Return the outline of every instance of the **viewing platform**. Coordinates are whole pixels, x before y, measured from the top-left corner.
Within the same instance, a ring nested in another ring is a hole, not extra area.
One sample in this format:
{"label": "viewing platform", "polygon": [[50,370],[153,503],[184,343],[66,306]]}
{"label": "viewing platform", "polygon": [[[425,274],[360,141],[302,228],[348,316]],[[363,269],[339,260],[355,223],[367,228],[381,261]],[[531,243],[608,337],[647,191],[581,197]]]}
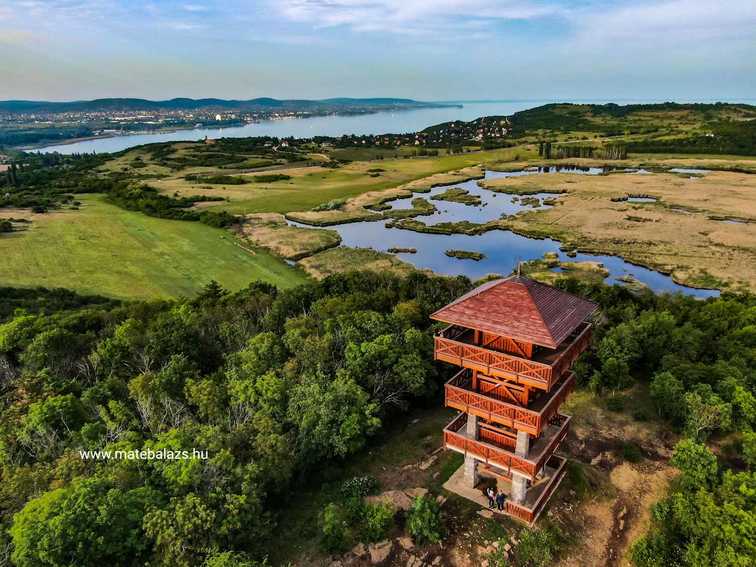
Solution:
{"label": "viewing platform", "polygon": [[571,418],[558,410],[575,387],[576,378],[570,367],[579,356],[589,348],[592,334],[591,321],[597,310],[597,304],[559,289],[518,275],[488,281],[431,314],[431,319],[447,325],[434,336],[434,359],[455,365],[461,369],[445,384],[445,405],[462,412],[443,429],[444,448],[462,453],[464,462],[443,487],[486,507],[485,489],[492,488],[507,496],[504,510],[495,511],[530,525],[536,521],[565,474],[566,459],[555,454],[569,432]]}
{"label": "viewing platform", "polygon": [[448,424],[443,432],[445,448],[457,451],[468,457],[473,457],[478,461],[495,467],[500,470],[503,476],[510,476],[513,471],[533,482],[540,475],[545,464],[567,435],[571,417],[558,413],[544,429],[541,436],[533,440],[527,457],[522,457],[515,454],[515,439],[481,426],[477,437],[466,430],[468,415],[462,412]]}
{"label": "viewing platform", "polygon": [[[436,334],[434,338],[434,359],[446,362],[471,370],[476,370],[485,374],[549,392],[559,380],[561,376],[585,349],[591,340],[592,329],[590,323],[583,323],[555,350],[536,347],[532,358],[528,358],[503,351],[510,341],[504,337],[496,336],[492,337],[458,325],[451,325]],[[476,344],[476,336],[480,337]]]}
{"label": "viewing platform", "polygon": [[[544,468],[544,473],[530,488],[524,501],[519,504],[514,502],[511,498],[511,487],[507,482],[498,483],[497,489],[503,492],[507,496],[504,512],[500,512],[495,508],[491,510],[495,515],[508,516],[524,523],[529,526],[533,526],[545,508],[548,501],[558,488],[566,473],[567,458],[554,455],[547,462]],[[459,468],[443,486],[444,489],[462,496],[484,508],[488,508],[488,500],[485,494],[486,482],[476,487],[470,487],[464,476],[463,468]]]}
{"label": "viewing platform", "polygon": [[505,384],[478,378],[477,389],[473,389],[473,381],[470,369],[463,369],[445,384],[445,405],[465,413],[472,414],[491,422],[527,432],[534,437],[539,437],[550,420],[556,415],[560,406],[574,388],[575,382],[574,373],[566,372],[550,393],[544,393],[539,396],[527,407],[518,404]]}

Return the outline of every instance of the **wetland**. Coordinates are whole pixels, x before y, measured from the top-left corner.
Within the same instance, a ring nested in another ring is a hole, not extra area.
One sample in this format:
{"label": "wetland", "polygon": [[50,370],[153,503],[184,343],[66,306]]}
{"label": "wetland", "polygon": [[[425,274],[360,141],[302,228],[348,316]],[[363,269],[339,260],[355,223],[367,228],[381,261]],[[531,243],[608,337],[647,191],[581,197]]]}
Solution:
{"label": "wetland", "polygon": [[[574,273],[586,268],[595,274],[594,266],[601,266],[606,273],[607,282],[625,285],[629,281],[659,292],[680,292],[698,297],[717,296],[719,291],[681,285],[669,275],[628,261],[617,255],[596,254],[567,247],[559,239],[532,237],[507,228],[509,223],[523,215],[560,207],[561,200],[552,205],[546,203],[563,192],[548,186],[544,191],[515,189],[508,193],[498,180],[525,179],[542,179],[546,177],[593,176],[616,179],[618,175],[608,175],[608,170],[596,167],[553,167],[507,171],[486,170],[483,179],[442,185],[383,203],[386,213],[412,208],[415,200],[452,194],[466,197],[465,202],[435,199],[437,210],[422,217],[398,222],[384,218],[330,225],[327,230],[337,232],[342,246],[386,252],[394,251],[396,257],[416,267],[447,275],[464,275],[472,279],[479,279],[494,274],[508,275],[521,263],[542,259],[546,255],[556,259],[556,263],[546,269],[553,273]],[[312,225],[289,220],[290,226],[307,229]],[[474,255],[475,262],[468,261]]]}

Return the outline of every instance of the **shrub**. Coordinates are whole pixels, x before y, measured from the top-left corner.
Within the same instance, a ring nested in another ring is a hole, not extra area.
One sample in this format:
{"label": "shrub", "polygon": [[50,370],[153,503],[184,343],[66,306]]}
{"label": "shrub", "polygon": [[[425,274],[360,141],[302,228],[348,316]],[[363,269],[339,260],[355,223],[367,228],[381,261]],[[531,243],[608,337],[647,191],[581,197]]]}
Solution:
{"label": "shrub", "polygon": [[666,371],[655,374],[652,379],[649,391],[659,416],[670,419],[674,421],[678,421],[684,418],[685,411],[683,401],[683,397],[685,390],[683,383],[670,372]]}
{"label": "shrub", "polygon": [[213,175],[205,176],[194,174],[185,175],[185,180],[198,183],[232,185],[242,185],[250,182],[250,180],[241,176],[221,175]]}
{"label": "shrub", "polygon": [[625,401],[624,397],[620,396],[612,396],[606,399],[606,406],[608,410],[615,412],[620,412],[624,410],[625,406]]}
{"label": "shrub", "polygon": [[205,561],[203,567],[271,567],[266,557],[260,561],[254,561],[242,553],[227,551],[211,554]]}
{"label": "shrub", "polygon": [[571,489],[575,491],[579,498],[583,498],[588,494],[592,492],[595,487],[591,482],[585,471],[584,467],[581,463],[574,461],[568,461],[566,470],[568,483]]}
{"label": "shrub", "polygon": [[665,567],[670,565],[679,564],[671,556],[678,555],[677,550],[669,549],[665,538],[663,534],[655,533],[650,533],[634,542],[630,550],[630,556],[632,563],[638,567]]}
{"label": "shrub", "polygon": [[312,210],[317,212],[324,211],[338,210],[342,208],[346,201],[345,199],[336,199],[323,203],[313,208]]}
{"label": "shrub", "polygon": [[339,552],[348,548],[354,537],[353,532],[351,528],[347,511],[342,507],[335,503],[330,503],[325,508],[322,515],[322,544],[325,549],[332,552]]}
{"label": "shrub", "polygon": [[521,567],[546,567],[552,564],[564,539],[562,532],[555,526],[550,526],[540,529],[526,529],[520,532],[519,538],[520,540],[515,549],[515,564]]}
{"label": "shrub", "polygon": [[642,451],[639,446],[631,442],[627,442],[622,444],[621,451],[621,455],[624,460],[632,463],[636,463],[641,461],[643,457]]}
{"label": "shrub", "polygon": [[712,485],[718,474],[718,464],[716,456],[703,444],[690,439],[682,439],[675,447],[670,464],[678,468],[682,473],[678,480],[680,486],[695,491],[701,488],[706,489]]}
{"label": "shrub", "polygon": [[393,525],[394,513],[393,507],[386,503],[374,504],[363,503],[362,497],[352,496],[343,501],[329,503],[322,513],[322,545],[328,552],[338,552],[349,548],[358,541],[370,543],[384,539]]}
{"label": "shrub", "polygon": [[287,180],[291,179],[291,176],[284,174],[266,174],[262,175],[258,175],[254,176],[254,181],[257,183],[261,183],[274,182],[283,180]]}
{"label": "shrub", "polygon": [[370,543],[379,541],[385,538],[393,523],[394,513],[392,506],[386,503],[368,504],[363,505],[360,526],[360,535],[362,541]]}
{"label": "shrub", "polygon": [[440,506],[435,500],[425,497],[417,497],[414,502],[412,507],[408,514],[407,523],[407,528],[410,534],[418,544],[431,543],[431,544],[440,542],[443,532]]}
{"label": "shrub", "polygon": [[750,467],[756,467],[756,432],[751,431],[747,431],[743,433],[742,446],[742,450],[743,458]]}
{"label": "shrub", "polygon": [[489,567],[507,567],[511,565],[508,552],[505,550],[505,546],[508,542],[508,540],[504,538],[500,538],[497,545],[492,552],[488,554],[486,558],[488,562]]}
{"label": "shrub", "polygon": [[378,483],[374,477],[367,475],[364,476],[354,477],[344,482],[341,487],[341,495],[346,498],[355,497],[361,498],[368,495],[373,494],[377,491]]}

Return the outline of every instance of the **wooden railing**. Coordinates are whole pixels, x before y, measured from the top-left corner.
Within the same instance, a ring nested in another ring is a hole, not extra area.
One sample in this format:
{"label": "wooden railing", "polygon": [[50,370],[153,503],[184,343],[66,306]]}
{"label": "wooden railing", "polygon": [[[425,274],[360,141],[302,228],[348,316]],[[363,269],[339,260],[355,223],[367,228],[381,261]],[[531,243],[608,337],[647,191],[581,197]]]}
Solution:
{"label": "wooden railing", "polygon": [[517,472],[533,480],[540,472],[546,462],[553,454],[567,435],[571,418],[564,415],[558,415],[561,421],[560,428],[550,441],[541,449],[537,455],[531,454],[526,458],[515,455],[509,443],[503,446],[492,443],[493,438],[489,436],[488,440],[478,439],[472,439],[468,436],[458,432],[467,424],[467,414],[462,413],[453,420],[444,430],[444,443],[446,447],[459,451],[466,455],[470,454],[477,459],[489,464],[497,466],[509,473]]}
{"label": "wooden railing", "polygon": [[516,518],[529,525],[533,522],[535,516],[532,510],[508,500],[506,502],[505,511],[508,515]]}
{"label": "wooden railing", "polygon": [[564,372],[569,369],[572,364],[582,352],[586,350],[590,343],[592,335],[592,326],[586,323],[585,326],[567,348],[560,355],[552,367],[555,376],[559,376]]}
{"label": "wooden railing", "polygon": [[521,520],[527,524],[531,525],[535,522],[550,498],[556,490],[565,475],[565,469],[567,460],[562,457],[552,457],[560,462],[547,484],[531,507],[527,507],[507,500],[505,510],[507,514]]}
{"label": "wooden railing", "polygon": [[535,462],[535,470],[540,471],[548,460],[558,448],[568,434],[571,417],[560,414],[556,416],[561,420],[560,428],[557,433],[544,448],[540,451],[539,455],[530,455],[531,458],[538,458]]}
{"label": "wooden railing", "polygon": [[477,370],[487,375],[509,379],[518,383],[545,390],[549,390],[552,384],[552,370],[551,366],[503,353],[436,335],[434,339],[434,358],[466,368]]}
{"label": "wooden railing", "polygon": [[517,456],[512,452],[484,441],[471,439],[464,435],[459,433],[459,430],[466,426],[467,414],[461,414],[444,429],[444,443],[446,447],[474,457],[479,460],[502,469],[508,473],[515,472],[533,480],[538,470],[535,463],[524,458]]}
{"label": "wooden railing", "polygon": [[482,426],[479,426],[478,437],[481,441],[489,443],[498,447],[505,448],[514,452],[516,448],[516,438],[511,437],[502,433],[498,432]]}
{"label": "wooden railing", "polygon": [[552,456],[554,460],[558,459],[560,462],[556,469],[556,470],[549,480],[546,486],[538,497],[532,508],[534,517],[533,516],[533,521],[537,520],[539,515],[554,492],[555,492],[566,473],[566,467],[567,459],[563,458],[564,457]]}
{"label": "wooden railing", "polygon": [[591,338],[591,324],[585,324],[583,328],[552,364],[547,364],[495,350],[493,343],[484,347],[464,342],[465,330],[454,326],[447,327],[434,337],[434,358],[469,369],[476,370],[488,375],[511,380],[517,383],[549,391],[574,361],[587,347]]}
{"label": "wooden railing", "polygon": [[547,422],[557,415],[559,409],[562,404],[574,389],[576,381],[575,376],[572,372],[568,372],[560,382],[549,400],[540,411],[540,420],[539,427],[543,428]]}
{"label": "wooden railing", "polygon": [[542,429],[557,412],[560,406],[574,387],[574,375],[570,373],[566,376],[543,409],[537,412],[518,405],[507,399],[504,394],[495,391],[477,392],[472,389],[472,381],[468,374],[469,370],[463,369],[445,384],[445,397],[446,405],[463,412],[472,414],[487,420],[528,432],[533,436],[537,436],[541,434]]}

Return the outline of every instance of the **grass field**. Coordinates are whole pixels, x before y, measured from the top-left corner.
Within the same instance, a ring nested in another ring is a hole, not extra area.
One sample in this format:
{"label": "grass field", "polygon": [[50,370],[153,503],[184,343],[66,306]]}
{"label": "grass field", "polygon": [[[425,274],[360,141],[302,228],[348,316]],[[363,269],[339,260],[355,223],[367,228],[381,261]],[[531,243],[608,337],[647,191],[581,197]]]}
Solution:
{"label": "grass field", "polygon": [[[244,185],[225,185],[204,186],[188,182],[183,178],[187,172],[183,171],[164,179],[149,181],[152,185],[166,194],[218,196],[226,198],[227,202],[207,202],[207,206],[239,214],[262,212],[275,212],[284,213],[309,210],[318,205],[337,199],[346,199],[371,191],[381,191],[430,176],[480,164],[494,165],[498,163],[511,161],[516,157],[524,159],[537,157],[537,150],[533,147],[518,147],[514,148],[423,158],[401,159],[387,159],[375,161],[355,162],[334,169],[317,166],[281,169],[276,172],[290,175],[293,179],[269,183],[252,183]],[[236,174],[231,170],[222,170],[227,174]],[[383,169],[371,174],[370,169]],[[243,174],[251,177],[256,173]]]}
{"label": "grass field", "polygon": [[[379,190],[371,190],[345,200],[340,199],[341,205],[331,210],[321,210],[299,211],[286,214],[287,218],[310,225],[323,226],[363,220],[375,220],[381,218],[382,213],[376,212],[376,208],[386,201],[410,196],[414,192],[425,192],[438,185],[461,182],[483,176],[483,168],[476,166],[470,166],[457,171],[438,173],[409,182],[397,187]],[[384,214],[390,218],[400,218],[408,215],[399,211],[393,210]],[[432,205],[426,201],[425,208]]]}
{"label": "grass field", "polygon": [[293,286],[306,280],[306,275],[264,250],[246,251],[238,245],[230,232],[194,222],[176,221],[153,218],[138,212],[130,212],[108,204],[100,196],[86,196],[80,211],[69,210],[35,216],[28,230],[0,237],[0,256],[3,260],[0,272],[0,285],[62,287],[82,292],[125,298],[165,298],[194,294],[213,278],[228,289],[237,290],[258,279],[284,288]]}

